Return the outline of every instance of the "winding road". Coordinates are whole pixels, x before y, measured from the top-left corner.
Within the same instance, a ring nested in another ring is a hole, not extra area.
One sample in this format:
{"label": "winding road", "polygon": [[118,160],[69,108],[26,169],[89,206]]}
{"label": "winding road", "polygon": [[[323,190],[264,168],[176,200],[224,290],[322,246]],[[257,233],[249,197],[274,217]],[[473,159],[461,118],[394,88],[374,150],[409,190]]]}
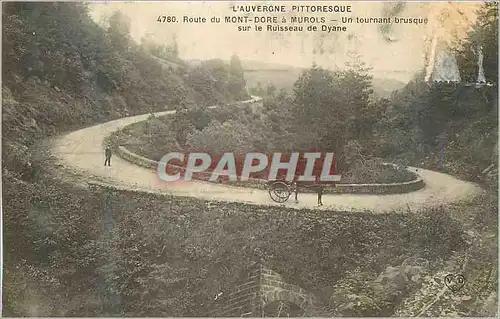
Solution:
{"label": "winding road", "polygon": [[[422,177],[426,185],[423,189],[405,194],[377,195],[342,194],[323,194],[323,200],[324,206],[316,206],[317,198],[316,194],[299,194],[299,203],[295,203],[292,199],[283,204],[274,203],[269,197],[267,191],[251,188],[247,188],[217,184],[201,181],[193,181],[166,184],[159,179],[153,170],[141,167],[124,160],[115,155],[111,161],[111,167],[104,166],[104,157],[103,140],[113,132],[126,126],[147,119],[151,114],[144,114],[120,119],[97,125],[76,131],[59,138],[53,144],[52,151],[62,168],[78,175],[81,180],[102,182],[125,189],[156,193],[193,197],[207,200],[248,203],[254,204],[286,206],[292,208],[305,208],[322,210],[369,211],[380,213],[397,210],[414,211],[422,207],[437,206],[453,202],[479,194],[483,190],[473,183],[465,182],[445,174],[423,169],[410,168]],[[175,110],[155,113],[156,116],[174,114]]]}

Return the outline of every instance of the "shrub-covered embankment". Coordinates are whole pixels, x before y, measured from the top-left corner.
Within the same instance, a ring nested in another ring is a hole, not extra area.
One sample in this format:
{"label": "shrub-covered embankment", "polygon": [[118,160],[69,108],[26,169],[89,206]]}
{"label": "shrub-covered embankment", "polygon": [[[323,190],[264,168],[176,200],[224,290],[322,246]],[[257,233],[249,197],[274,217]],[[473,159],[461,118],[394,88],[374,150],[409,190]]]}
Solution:
{"label": "shrub-covered embankment", "polygon": [[[108,140],[115,148],[122,146],[132,153],[154,161],[160,160],[162,156],[169,152],[189,152],[198,148],[187,145],[183,147],[176,140],[174,130],[176,126],[172,114],[160,117],[150,117],[147,121],[132,124],[119,131],[113,133]],[[359,161],[355,162],[350,166],[348,170],[342,173],[342,179],[338,184],[386,184],[412,182],[416,180],[418,176],[402,167],[398,167],[391,165],[386,165],[382,160],[372,159],[373,160]],[[187,137],[201,133],[195,131]],[[249,187],[253,187],[258,184],[253,184]],[[393,191],[386,191],[389,193],[395,192]],[[240,182],[235,184],[239,186]],[[233,135],[237,134],[235,131]]]}
{"label": "shrub-covered embankment", "polygon": [[448,256],[453,250],[462,249],[462,229],[442,209],[421,214],[392,214],[376,215],[364,213],[296,211],[278,207],[259,207],[242,204],[201,201],[196,199],[104,190],[91,191],[58,184],[49,179],[36,187],[28,187],[18,180],[6,177],[4,187],[4,222],[10,226],[5,231],[5,242],[9,244],[5,252],[4,303],[15,315],[70,315],[89,316],[118,314],[124,316],[199,316],[209,310],[214,294],[229,291],[241,270],[256,258],[263,258],[277,271],[317,296],[328,309],[331,302],[332,286],[349,271],[361,270],[375,276],[389,265],[398,265],[408,257],[417,255],[430,261]]}

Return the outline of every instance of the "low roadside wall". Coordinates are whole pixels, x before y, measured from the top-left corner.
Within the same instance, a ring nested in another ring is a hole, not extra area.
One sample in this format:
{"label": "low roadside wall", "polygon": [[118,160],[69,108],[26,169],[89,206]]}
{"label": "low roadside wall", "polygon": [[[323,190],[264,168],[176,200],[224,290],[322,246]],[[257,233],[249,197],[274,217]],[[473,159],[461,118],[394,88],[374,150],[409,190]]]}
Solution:
{"label": "low roadside wall", "polygon": [[331,189],[331,193],[345,193],[368,194],[391,194],[406,193],[416,191],[423,188],[425,184],[423,180],[419,175],[414,180],[406,182],[398,183],[376,184],[337,184],[337,186]]}
{"label": "low roadside wall", "polygon": [[[423,179],[419,175],[415,174],[415,179],[411,181],[399,183],[371,184],[345,184],[337,183],[336,186],[326,186],[323,193],[339,193],[362,194],[391,194],[406,193],[419,190],[425,186]],[[110,134],[104,141],[105,144],[111,145],[115,153],[122,158],[139,166],[156,170],[158,166],[158,162],[138,155],[128,150],[125,146],[117,145]],[[229,181],[226,177],[220,177],[214,182],[232,186],[245,187],[249,187],[261,189],[267,189],[267,181],[259,179],[249,179],[248,181],[240,182]],[[245,105],[258,106],[262,104],[262,98],[252,95],[250,100],[236,102],[235,105]],[[193,172],[193,179],[205,181],[209,181],[211,174],[210,172]],[[167,165],[166,172],[169,174],[174,174],[186,170],[182,167],[173,165]],[[303,188],[298,191],[304,193],[311,193],[316,192],[310,188]],[[397,165],[390,163],[386,163],[383,165],[390,165],[397,168]],[[214,109],[218,106],[212,106],[208,109]]]}
{"label": "low roadside wall", "polygon": [[[116,154],[120,157],[134,164],[147,168],[150,168],[155,171],[158,167],[158,162],[153,160],[148,159],[132,152],[123,146],[118,146],[115,150]],[[215,181],[212,182],[236,186],[241,186],[265,189],[266,180],[250,179],[244,182],[232,182],[227,180],[227,177],[220,177]],[[165,170],[169,175],[172,175],[181,172],[185,172],[186,170],[184,167],[168,164]],[[211,172],[193,172],[192,178],[197,180],[208,181],[211,176]]]}
{"label": "low roadside wall", "polygon": [[[398,183],[372,184],[336,184],[336,186],[325,186],[324,193],[340,193],[363,194],[389,194],[406,193],[419,190],[425,186],[423,179],[415,173],[415,179],[411,181]],[[138,155],[132,152],[123,146],[119,146],[114,149],[118,156],[126,160],[139,166],[156,170],[158,166],[158,162]],[[228,181],[227,178],[221,177],[214,182],[232,186],[251,187],[261,189],[267,189],[267,181],[258,179],[252,179],[242,182],[236,182]],[[211,174],[210,172],[193,172],[193,179],[205,181],[209,181]],[[167,165],[166,170],[167,174],[175,174],[182,171],[186,171],[184,167],[173,165]],[[313,189],[303,188],[299,191],[302,193],[311,193],[315,192]],[[387,163],[383,165],[397,166],[393,164]]]}

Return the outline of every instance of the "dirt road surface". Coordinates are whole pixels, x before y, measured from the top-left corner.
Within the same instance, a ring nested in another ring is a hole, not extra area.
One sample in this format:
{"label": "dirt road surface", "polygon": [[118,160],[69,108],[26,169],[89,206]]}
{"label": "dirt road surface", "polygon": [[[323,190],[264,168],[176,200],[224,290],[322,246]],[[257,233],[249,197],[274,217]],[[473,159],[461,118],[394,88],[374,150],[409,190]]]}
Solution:
{"label": "dirt road surface", "polygon": [[[302,208],[328,210],[360,211],[367,210],[380,213],[396,210],[415,211],[424,206],[438,206],[474,196],[480,193],[482,189],[473,183],[465,182],[445,174],[422,169],[410,168],[423,178],[426,185],[423,189],[405,194],[385,195],[331,194],[323,194],[323,200],[324,206],[318,207],[316,194],[299,194],[299,203],[294,203],[293,196],[284,204],[274,203],[269,197],[267,191],[250,188],[235,187],[200,181],[179,182],[175,184],[162,182],[153,170],[144,168],[128,162],[114,155],[111,161],[111,167],[104,166],[104,157],[103,140],[114,131],[136,122],[146,120],[150,114],[119,119],[73,132],[60,138],[55,141],[52,151],[63,168],[77,174],[84,180],[93,180],[119,186],[126,189],[192,197],[208,200],[234,202],[240,202],[263,205],[279,205],[298,209]],[[158,116],[175,113],[175,111],[167,111],[154,114]]]}

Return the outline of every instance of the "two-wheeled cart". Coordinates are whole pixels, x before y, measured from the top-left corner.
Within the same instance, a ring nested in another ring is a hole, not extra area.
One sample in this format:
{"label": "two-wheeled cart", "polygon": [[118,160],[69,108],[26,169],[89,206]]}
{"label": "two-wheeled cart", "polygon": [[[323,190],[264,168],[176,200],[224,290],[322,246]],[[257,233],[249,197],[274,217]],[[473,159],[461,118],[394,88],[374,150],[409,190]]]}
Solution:
{"label": "two-wheeled cart", "polygon": [[[275,180],[267,183],[268,192],[270,197],[274,202],[279,203],[283,203],[287,201],[295,190],[294,187],[293,182],[287,182],[283,180]],[[303,189],[308,189],[312,190],[316,192],[318,187],[325,186],[321,183],[314,182],[312,183],[299,183],[299,187]]]}
{"label": "two-wheeled cart", "polygon": [[282,180],[275,180],[267,183],[268,191],[270,198],[275,202],[279,203],[283,203],[287,201],[291,195],[293,191],[292,186],[292,184]]}
{"label": "two-wheeled cart", "polygon": [[[281,175],[274,180],[268,181],[266,184],[270,198],[277,203],[282,203],[286,202],[294,191],[296,191],[295,187],[306,190],[306,189],[311,190],[318,191],[326,185],[331,185],[335,186],[335,183],[330,181],[322,181],[322,175],[324,170],[322,164],[322,160],[325,161],[324,153],[322,154],[319,161],[313,167],[312,176],[315,177],[314,180],[308,181],[300,181],[300,176],[303,176],[306,165],[306,161],[305,156],[299,156],[297,167],[295,171],[295,175],[290,182],[285,179],[285,175]],[[334,165],[332,170],[332,162],[329,162],[329,169],[330,175],[334,170]]]}

